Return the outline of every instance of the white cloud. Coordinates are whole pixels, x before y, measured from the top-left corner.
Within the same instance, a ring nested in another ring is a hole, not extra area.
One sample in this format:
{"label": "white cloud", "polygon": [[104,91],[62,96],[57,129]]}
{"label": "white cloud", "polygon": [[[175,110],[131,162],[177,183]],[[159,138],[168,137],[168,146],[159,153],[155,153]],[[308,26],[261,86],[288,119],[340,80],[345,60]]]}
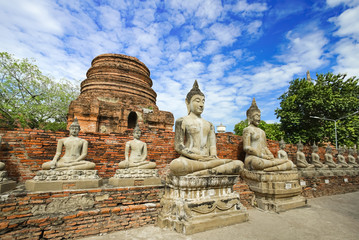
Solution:
{"label": "white cloud", "polygon": [[355,6],[359,5],[359,0],[327,0],[326,2],[330,7],[334,7],[340,5],[340,4],[344,4],[350,6]]}
{"label": "white cloud", "polygon": [[236,5],[232,7],[232,11],[236,12],[240,12],[244,14],[245,15],[247,15],[255,13],[261,13],[267,10],[268,8],[266,3],[254,3],[250,4],[246,1],[248,0],[239,0]]}
{"label": "white cloud", "polygon": [[[335,44],[333,48],[333,52],[337,55],[337,65],[333,67],[333,70],[338,73],[345,73],[349,76],[359,76],[359,17],[359,6],[355,6],[357,7],[350,8],[346,10],[336,17],[330,18],[329,21],[333,23],[337,26],[337,30],[333,34],[342,38]],[[347,5],[354,5],[352,0]],[[330,6],[335,6],[332,1]]]}

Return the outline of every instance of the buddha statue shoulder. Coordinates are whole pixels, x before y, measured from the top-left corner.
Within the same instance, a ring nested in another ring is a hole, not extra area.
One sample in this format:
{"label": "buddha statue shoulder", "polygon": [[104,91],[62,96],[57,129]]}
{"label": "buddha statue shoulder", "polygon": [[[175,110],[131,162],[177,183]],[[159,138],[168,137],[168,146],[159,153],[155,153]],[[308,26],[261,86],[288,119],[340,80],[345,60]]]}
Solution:
{"label": "buddha statue shoulder", "polygon": [[298,168],[314,168],[314,165],[307,162],[305,154],[303,152],[303,145],[300,139],[297,145],[297,149],[296,158],[297,162],[296,164]]}
{"label": "buddha statue shoulder", "polygon": [[258,127],[260,122],[261,117],[261,113],[256,103],[254,97],[252,103],[252,104],[247,111],[247,117],[249,125],[243,131],[243,146],[245,153],[246,151],[245,163],[244,165],[246,169],[251,170],[261,170],[270,172],[275,171],[281,171],[290,170],[294,168],[294,164],[288,159],[283,159],[275,158],[267,146],[266,135],[264,131]]}
{"label": "buddha statue shoulder", "polygon": [[[88,142],[85,140],[78,137],[80,129],[77,118],[75,118],[74,122],[70,125],[69,132],[69,137],[61,139],[58,141],[56,153],[52,161],[46,162],[41,166],[45,170],[55,169],[56,170],[92,170],[95,168],[95,164],[91,162],[85,160],[88,152]],[[65,148],[65,152],[64,157],[60,158],[63,148]]]}
{"label": "buddha statue shoulder", "polygon": [[141,131],[138,125],[137,124],[133,131],[133,135],[134,139],[130,141],[126,142],[125,149],[125,160],[119,163],[119,168],[122,169],[128,168],[147,169],[153,169],[156,167],[156,163],[148,161],[146,161],[147,155],[147,145],[146,143],[139,140],[141,136]]}
{"label": "buddha statue shoulder", "polygon": [[170,165],[171,174],[176,176],[195,175],[210,175],[214,174],[229,175],[237,175],[243,168],[243,164],[240,160],[223,159],[217,158],[216,138],[213,124],[200,117],[204,110],[205,97],[199,88],[197,81],[195,81],[192,88],[186,97],[186,103],[188,115],[177,119],[175,125],[175,150],[180,154],[179,158],[173,160]]}

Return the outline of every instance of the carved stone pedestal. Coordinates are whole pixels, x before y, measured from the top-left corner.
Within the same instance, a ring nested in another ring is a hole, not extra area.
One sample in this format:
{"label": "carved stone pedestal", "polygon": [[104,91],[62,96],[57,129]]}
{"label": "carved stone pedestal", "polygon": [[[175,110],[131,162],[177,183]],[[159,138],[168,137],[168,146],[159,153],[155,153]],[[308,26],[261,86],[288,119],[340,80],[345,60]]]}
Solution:
{"label": "carved stone pedestal", "polygon": [[1,193],[14,189],[16,186],[16,182],[7,178],[7,174],[6,171],[0,171],[0,193]]}
{"label": "carved stone pedestal", "polygon": [[102,185],[102,179],[100,179],[97,173],[97,170],[40,170],[34,178],[25,182],[25,186],[28,191],[54,191],[70,189],[80,189],[97,188]]}
{"label": "carved stone pedestal", "polygon": [[248,221],[248,215],[246,208],[241,205],[239,194],[233,191],[233,186],[238,180],[237,176],[228,175],[218,176],[169,176],[166,182],[165,193],[161,200],[162,209],[158,217],[157,225],[162,228],[168,228],[184,234],[192,234],[212,229]]}
{"label": "carved stone pedestal", "polygon": [[155,185],[159,185],[161,184],[161,180],[159,177],[158,173],[158,169],[143,169],[130,168],[126,169],[118,169],[113,177],[109,179],[109,184],[113,185],[114,186],[138,186]]}
{"label": "carved stone pedestal", "polygon": [[285,211],[291,209],[304,206],[306,205],[306,199],[301,196],[301,187],[299,183],[299,176],[298,171],[269,172],[257,171],[252,171],[244,170],[243,175],[250,188],[255,194],[258,208],[268,211],[279,212]]}

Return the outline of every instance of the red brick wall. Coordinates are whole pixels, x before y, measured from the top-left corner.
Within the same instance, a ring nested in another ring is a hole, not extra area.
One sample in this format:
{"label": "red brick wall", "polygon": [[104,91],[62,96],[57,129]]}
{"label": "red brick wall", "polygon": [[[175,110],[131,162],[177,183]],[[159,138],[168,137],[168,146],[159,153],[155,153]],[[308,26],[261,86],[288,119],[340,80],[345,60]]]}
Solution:
{"label": "red brick wall", "polygon": [[[44,162],[52,160],[56,151],[57,140],[68,136],[68,131],[58,132],[31,129],[19,130],[10,130],[0,129],[0,134],[3,135],[0,156],[0,160],[6,164],[6,169],[10,178],[20,182],[33,178]],[[133,139],[132,132],[126,132],[122,134],[80,133],[80,137],[87,140],[89,143],[87,160],[95,163],[100,177],[105,178],[109,178],[114,175],[119,162],[124,160],[125,143]],[[174,132],[160,130],[153,132],[142,130],[142,135],[140,140],[147,143],[148,151],[148,160],[155,162],[161,174],[168,170],[166,167],[171,161],[179,156],[174,149]],[[223,158],[238,159],[244,159],[244,155],[240,158],[241,154],[241,137],[228,133],[222,133],[217,136],[218,157]]]}
{"label": "red brick wall", "polygon": [[[86,190],[78,190],[53,192],[33,193],[21,193],[8,195],[8,199],[0,201],[0,235],[2,240],[25,239],[58,239],[77,238],[85,236],[116,231],[131,228],[143,226],[147,224],[155,224],[160,206],[159,201],[164,187],[158,186],[156,187],[114,188]],[[79,195],[91,203],[81,206],[72,202],[71,209],[64,211],[70,199]],[[43,207],[61,201],[61,204],[54,204],[59,208],[59,212],[53,213],[55,208],[48,210]]]}

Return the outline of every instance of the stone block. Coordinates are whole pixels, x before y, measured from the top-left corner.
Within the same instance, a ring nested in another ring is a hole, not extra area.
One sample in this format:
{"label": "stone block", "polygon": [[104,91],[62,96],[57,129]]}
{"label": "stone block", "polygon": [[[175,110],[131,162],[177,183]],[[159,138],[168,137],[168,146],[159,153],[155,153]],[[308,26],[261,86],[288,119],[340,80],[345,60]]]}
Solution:
{"label": "stone block", "polygon": [[44,181],[26,180],[25,185],[26,190],[31,191],[56,191],[67,190],[80,189],[97,188],[102,186],[102,179],[84,179],[80,180],[66,180]]}
{"label": "stone block", "polygon": [[299,175],[298,171],[267,172],[259,171],[252,171],[244,170],[243,175],[250,188],[255,194],[258,209],[259,208],[267,211],[280,212],[295,208],[304,206],[308,203],[305,198],[301,196],[302,187],[300,186],[299,179]]}
{"label": "stone block", "polygon": [[11,180],[3,180],[5,181],[1,181],[0,184],[0,193],[1,193],[14,189],[16,186],[16,182]]}
{"label": "stone block", "polygon": [[233,191],[233,186],[238,180],[237,176],[230,175],[230,176],[223,175],[221,176],[169,176],[166,183],[165,193],[161,200],[162,209],[158,217],[157,225],[162,228],[168,228],[187,235],[212,229],[248,221],[248,214],[245,207],[241,206],[239,194]]}
{"label": "stone block", "polygon": [[127,169],[118,169],[113,177],[109,179],[109,184],[113,185],[114,186],[140,186],[155,185],[159,185],[161,184],[161,180],[158,174],[158,169],[145,169],[129,168]]}
{"label": "stone block", "polygon": [[102,179],[99,178],[97,174],[97,170],[42,170],[37,172],[37,175],[31,180],[25,181],[25,188],[29,191],[54,191],[72,189],[78,189],[97,188],[102,186]]}

